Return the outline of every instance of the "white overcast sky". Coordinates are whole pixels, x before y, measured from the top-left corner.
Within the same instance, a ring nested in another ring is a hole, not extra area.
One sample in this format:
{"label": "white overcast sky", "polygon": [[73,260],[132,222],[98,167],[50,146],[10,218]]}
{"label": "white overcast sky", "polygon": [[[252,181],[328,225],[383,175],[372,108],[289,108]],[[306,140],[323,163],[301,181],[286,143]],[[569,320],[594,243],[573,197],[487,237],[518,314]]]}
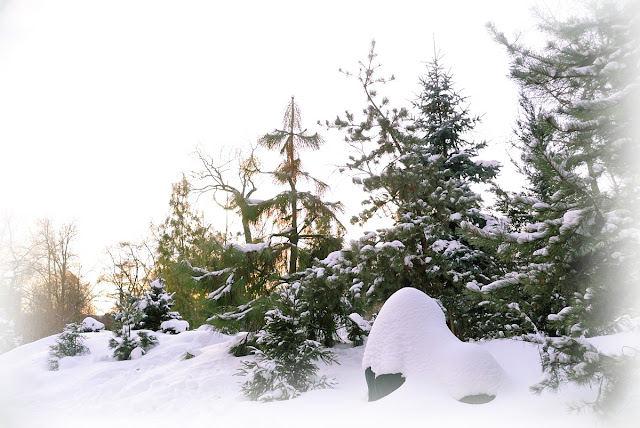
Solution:
{"label": "white overcast sky", "polygon": [[[301,108],[303,125],[324,135],[327,142],[323,153],[302,155],[309,171],[333,185],[333,198],[348,202],[347,218],[357,213],[362,197],[332,165],[343,163],[348,155],[342,135],[317,128],[317,120],[333,119],[346,109],[359,112],[365,101],[356,81],[345,78],[337,69],[356,69],[357,61],[366,57],[371,39],[376,39],[380,63],[398,79],[385,90],[393,102],[405,105],[418,90],[417,79],[433,55],[434,39],[446,67],[452,70],[457,89],[467,96],[473,114],[483,115],[477,138],[488,139],[493,149],[483,157],[505,161],[517,107],[517,88],[508,78],[508,55],[490,37],[484,26],[490,20],[507,33],[536,34],[531,1],[390,1],[326,1],[322,2],[155,0],[0,0],[0,217],[10,218],[14,228],[29,229],[37,218],[48,217],[59,223],[75,220],[80,230],[76,247],[89,274],[105,247],[123,240],[136,240],[146,235],[151,221],[158,223],[167,215],[172,183],[181,179],[181,174],[199,167],[192,154],[198,146],[215,155],[221,146],[247,145],[278,126],[292,94]],[[213,223],[221,213],[209,209],[204,216]],[[557,2],[547,1],[538,3],[553,13]]]}

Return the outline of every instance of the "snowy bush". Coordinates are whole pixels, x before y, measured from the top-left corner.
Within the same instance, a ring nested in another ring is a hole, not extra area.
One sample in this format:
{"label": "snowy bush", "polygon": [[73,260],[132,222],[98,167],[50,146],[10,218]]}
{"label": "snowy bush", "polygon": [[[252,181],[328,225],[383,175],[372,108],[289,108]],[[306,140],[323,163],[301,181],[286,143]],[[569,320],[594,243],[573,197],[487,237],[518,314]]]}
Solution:
{"label": "snowy bush", "polygon": [[314,363],[319,360],[330,364],[336,361],[333,353],[322,347],[319,342],[308,339],[307,324],[310,315],[306,303],[299,298],[298,294],[300,290],[299,283],[296,283],[278,293],[276,307],[265,314],[266,325],[257,335],[257,343],[260,349],[255,349],[255,360],[244,362],[238,374],[251,378],[241,385],[243,394],[253,400],[262,401],[284,400],[294,398],[306,391],[312,389],[332,387],[333,383],[324,377],[317,379],[318,366]]}
{"label": "snowy bush", "polygon": [[353,313],[348,316],[349,323],[348,328],[348,338],[353,344],[353,346],[361,346],[364,342],[364,337],[366,337],[371,329],[371,325],[361,316],[357,313]]}
{"label": "snowy bush", "polygon": [[86,317],[81,324],[81,331],[84,332],[96,332],[104,329],[105,328],[104,324],[91,317]]}
{"label": "snowy bush", "polygon": [[67,325],[59,336],[55,344],[50,347],[49,355],[50,357],[48,361],[50,370],[54,371],[59,369],[59,360],[64,357],[82,355],[89,353],[89,349],[82,344],[85,339],[85,336],[81,335],[81,326],[74,323],[72,323]]}
{"label": "snowy bush", "polygon": [[113,355],[116,360],[120,361],[139,358],[147,352],[151,348],[157,345],[158,341],[156,337],[146,332],[140,331],[134,331],[133,334],[116,334],[116,338],[111,338],[109,342],[109,348],[113,349]]}
{"label": "snowy bush", "polygon": [[163,321],[160,326],[163,333],[178,334],[187,331],[189,328],[189,324],[186,320],[170,319],[172,320]]}
{"label": "snowy bush", "polygon": [[414,288],[406,287],[393,294],[385,303],[372,327],[364,354],[362,365],[363,369],[371,369],[376,376],[385,375],[400,374],[408,380],[415,380],[428,385],[436,386],[449,394],[454,399],[463,401],[465,398],[482,396],[490,398],[495,396],[503,380],[504,373],[501,367],[489,352],[475,344],[462,342],[448,329],[444,312],[438,303],[424,293]]}

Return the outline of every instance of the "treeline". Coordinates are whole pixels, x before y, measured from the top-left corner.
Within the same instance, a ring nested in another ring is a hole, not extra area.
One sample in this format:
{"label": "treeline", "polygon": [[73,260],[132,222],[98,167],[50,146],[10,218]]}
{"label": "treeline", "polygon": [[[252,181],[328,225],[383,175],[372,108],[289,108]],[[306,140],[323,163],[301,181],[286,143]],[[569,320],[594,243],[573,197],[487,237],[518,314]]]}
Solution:
{"label": "treeline", "polygon": [[77,226],[73,223],[64,224],[58,227],[49,219],[44,219],[37,222],[27,242],[14,242],[10,223],[3,224],[2,233],[3,262],[0,295],[0,320],[2,333],[0,333],[0,352],[5,351],[23,342],[29,342],[61,331],[66,325],[83,319],[86,315],[94,313],[92,286],[82,277],[82,267],[74,246],[78,233]]}
{"label": "treeline", "polygon": [[[490,25],[489,31],[511,56],[511,77],[520,88],[520,108],[513,143],[514,162],[527,185],[520,192],[507,192],[496,179],[501,165],[477,158],[486,144],[469,138],[480,117],[472,115],[439,56],[432,59],[419,79],[419,92],[409,107],[395,106],[383,93],[388,78],[382,75],[374,44],[355,72],[343,72],[361,87],[367,102],[358,114],[349,112],[323,124],[329,132],[341,132],[352,153],[343,168],[364,191],[363,209],[351,222],[363,224],[376,215],[391,219],[393,225],[344,243],[345,228],[336,217],[343,205],[322,199],[328,185],[307,173],[299,157],[302,150],[321,150],[323,139],[319,134],[308,135],[293,97],[287,106],[281,127],[261,137],[252,152],[220,162],[200,151],[201,170],[174,185],[167,220],[154,228],[152,243],[123,243],[108,252],[112,263],[103,278],[116,286],[121,294],[142,296],[150,279],[163,278],[175,301],[174,309],[194,327],[207,323],[226,333],[241,333],[233,352],[237,355],[256,353],[255,363],[247,364],[243,372],[250,378],[242,387],[250,398],[266,400],[292,397],[312,386],[328,386],[326,379],[310,384],[315,360],[333,361],[327,348],[342,340],[360,345],[381,304],[399,288],[412,286],[441,301],[451,331],[463,340],[517,336],[540,344],[545,378],[535,389],[557,388],[564,382],[590,383],[601,389],[595,408],[604,410],[629,383],[627,368],[637,360],[637,352],[613,356],[601,353],[584,339],[622,329],[629,316],[638,316],[638,234],[639,144],[635,126],[640,78],[637,6],[632,2],[587,4],[578,16],[561,21],[542,16],[539,27],[548,41],[539,51],[509,39]],[[238,236],[213,229],[189,203],[191,193],[209,194],[242,224]],[[485,208],[474,184],[489,186],[496,198],[496,206]],[[260,163],[260,149],[280,153],[280,165],[266,166]],[[279,186],[278,194],[258,200],[258,188],[269,180]]]}

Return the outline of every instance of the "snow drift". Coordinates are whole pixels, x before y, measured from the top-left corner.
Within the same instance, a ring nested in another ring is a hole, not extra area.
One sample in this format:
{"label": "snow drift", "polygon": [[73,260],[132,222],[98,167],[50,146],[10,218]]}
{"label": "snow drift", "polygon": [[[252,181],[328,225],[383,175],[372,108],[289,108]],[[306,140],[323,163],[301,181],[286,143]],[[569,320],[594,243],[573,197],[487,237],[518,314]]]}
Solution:
{"label": "snow drift", "polygon": [[504,378],[504,371],[492,355],[485,349],[477,345],[461,342],[447,327],[444,313],[436,301],[424,293],[414,288],[407,287],[397,291],[386,301],[372,327],[361,364],[364,369],[370,368],[377,375],[401,373],[409,381],[445,391],[456,400],[478,395],[495,396]]}

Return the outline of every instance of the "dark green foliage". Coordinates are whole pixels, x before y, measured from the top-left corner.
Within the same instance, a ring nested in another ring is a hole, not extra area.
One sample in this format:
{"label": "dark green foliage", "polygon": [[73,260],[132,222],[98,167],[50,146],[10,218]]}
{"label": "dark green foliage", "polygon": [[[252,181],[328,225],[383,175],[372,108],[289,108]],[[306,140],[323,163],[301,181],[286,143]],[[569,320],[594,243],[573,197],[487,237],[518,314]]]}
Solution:
{"label": "dark green foliage", "polygon": [[54,345],[50,346],[49,357],[48,361],[50,370],[54,371],[59,369],[59,360],[64,357],[71,356],[76,356],[88,354],[89,350],[83,343],[86,337],[81,334],[81,325],[74,323],[66,325],[63,331],[58,337]]}
{"label": "dark green foliage", "polygon": [[637,356],[609,356],[598,352],[585,338],[612,332],[618,328],[623,314],[637,315],[637,285],[640,280],[638,224],[640,170],[637,163],[640,145],[634,130],[640,86],[640,43],[634,30],[640,21],[639,6],[633,2],[604,2],[588,3],[581,15],[561,21],[548,17],[542,19],[540,27],[549,39],[544,49],[536,51],[518,43],[510,43],[504,35],[491,28],[496,40],[505,46],[512,58],[511,77],[520,85],[522,114],[518,124],[516,145],[521,151],[519,167],[528,181],[527,190],[516,194],[499,191],[499,207],[512,222],[489,229],[474,228],[478,241],[495,247],[508,270],[500,279],[480,288],[485,293],[501,295],[500,302],[516,304],[535,332],[529,339],[543,345],[542,362],[546,377],[534,390],[555,389],[566,382],[597,385],[600,393],[593,407],[600,410],[615,401],[623,385],[622,366],[629,366]]}
{"label": "dark green foliage", "polygon": [[147,332],[141,331],[134,331],[133,334],[123,334],[120,332],[116,332],[116,337],[109,340],[109,348],[113,350],[113,356],[117,361],[130,360],[132,352],[139,347],[143,356],[149,349],[157,345],[158,341],[156,337]]}
{"label": "dark green foliage", "polygon": [[173,294],[168,294],[166,290],[166,286],[163,279],[159,278],[150,283],[150,291],[144,295],[140,301],[139,305],[142,309],[143,314],[141,321],[137,324],[136,328],[157,331],[161,329],[162,322],[172,319],[181,319],[179,312],[171,311],[171,307],[174,305]]}
{"label": "dark green foliage", "polygon": [[352,156],[347,166],[356,176],[353,180],[362,186],[368,197],[363,203],[366,208],[355,221],[365,222],[375,214],[393,215],[393,226],[363,238],[355,251],[357,267],[351,267],[352,283],[366,285],[365,295],[360,295],[369,307],[384,301],[399,288],[412,286],[441,301],[447,309],[450,329],[461,338],[478,337],[477,321],[488,315],[485,306],[477,305],[484,299],[467,289],[475,290],[493,281],[501,271],[492,251],[484,250],[472,243],[462,225],[471,224],[483,229],[490,219],[481,212],[481,197],[470,188],[475,183],[491,183],[499,168],[498,163],[475,160],[485,143],[465,140],[479,119],[469,115],[463,98],[454,91],[450,74],[446,73],[437,58],[428,64],[426,74],[420,80],[421,90],[411,110],[388,107],[389,100],[380,96],[375,86],[391,79],[377,78],[376,55],[372,44],[367,63],[361,63],[361,72],[357,76],[369,100],[365,117],[360,123],[348,112],[345,119],[338,118],[332,126],[345,131],[347,142],[358,151],[359,157]]}
{"label": "dark green foliage", "polygon": [[242,332],[256,332],[261,329],[264,324],[264,314],[270,307],[269,296],[274,288],[280,283],[280,275],[278,271],[278,266],[282,261],[283,250],[282,246],[265,243],[245,247],[235,244],[230,245],[221,253],[221,263],[226,268],[216,271],[204,271],[196,272],[198,281],[205,283],[213,290],[208,296],[209,308],[215,314],[207,320],[217,329],[227,334]]}
{"label": "dark green foliage", "polygon": [[175,304],[173,309],[193,326],[198,326],[204,323],[207,315],[206,302],[207,289],[202,283],[195,280],[192,266],[210,270],[218,267],[218,259],[214,256],[219,253],[222,246],[222,238],[212,230],[211,226],[205,223],[201,215],[195,212],[189,201],[192,189],[191,184],[184,178],[172,186],[172,193],[169,203],[171,211],[163,223],[155,229],[157,247],[156,276],[165,279],[167,286],[167,292],[171,294]]}
{"label": "dark green foliage", "polygon": [[265,314],[265,327],[256,335],[258,348],[255,352],[255,360],[245,361],[238,374],[250,377],[242,386],[243,393],[252,400],[265,401],[283,400],[293,398],[310,389],[331,387],[332,383],[324,377],[318,379],[316,361],[331,363],[336,362],[333,353],[323,347],[319,342],[308,339],[309,308],[306,302],[300,298],[300,283],[295,283],[279,290],[274,297],[274,307]]}

